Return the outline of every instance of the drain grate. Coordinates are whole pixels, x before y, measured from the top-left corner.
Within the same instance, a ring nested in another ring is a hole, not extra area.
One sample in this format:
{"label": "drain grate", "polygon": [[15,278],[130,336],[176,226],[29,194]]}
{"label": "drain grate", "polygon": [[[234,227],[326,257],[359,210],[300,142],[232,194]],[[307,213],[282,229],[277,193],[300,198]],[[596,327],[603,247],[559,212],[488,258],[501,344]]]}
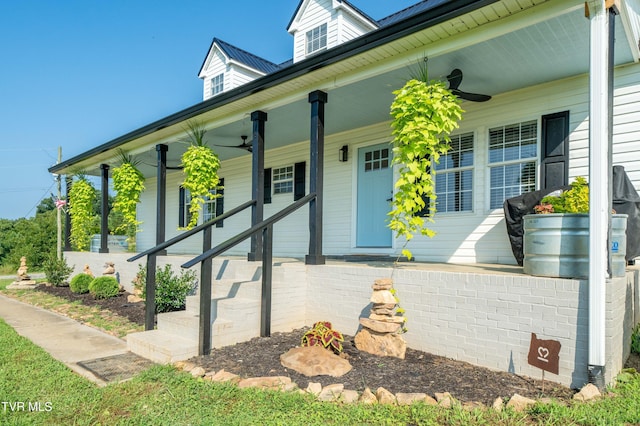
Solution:
{"label": "drain grate", "polygon": [[154,363],[147,359],[130,352],[127,353],[84,361],[77,362],[77,364],[93,373],[97,377],[106,382],[117,382],[129,379],[138,373],[151,367]]}

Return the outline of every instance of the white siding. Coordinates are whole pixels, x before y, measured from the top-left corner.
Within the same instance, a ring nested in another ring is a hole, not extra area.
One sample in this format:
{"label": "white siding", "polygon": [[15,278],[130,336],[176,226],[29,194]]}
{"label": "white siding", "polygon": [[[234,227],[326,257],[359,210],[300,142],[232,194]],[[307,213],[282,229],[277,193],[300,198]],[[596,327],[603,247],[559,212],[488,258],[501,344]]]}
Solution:
{"label": "white siding", "polygon": [[226,64],[226,58],[216,47],[215,50],[212,54],[213,55],[206,69],[202,74],[203,82],[203,101],[212,97],[211,88],[211,79],[220,74],[224,73],[224,89],[227,90],[227,86],[231,83],[228,76],[228,68]]}
{"label": "white siding", "polygon": [[297,25],[296,31],[294,34],[294,42],[293,59],[294,63],[306,58],[306,32],[327,22],[327,48],[337,45],[338,35],[338,28],[335,10],[332,9],[332,0],[320,0],[318,1],[310,1],[301,13],[300,19]]}
{"label": "white siding", "polygon": [[[588,174],[588,78],[584,76],[546,84],[496,96],[488,103],[464,103],[465,111],[459,133],[473,132],[475,136],[473,212],[459,213],[437,213],[431,226],[438,233],[433,239],[417,236],[408,246],[417,260],[460,263],[515,263],[507,237],[502,209],[489,210],[489,177],[487,160],[488,144],[488,128],[537,119],[539,127],[541,115],[570,110],[570,178]],[[372,252],[356,248],[354,242],[357,163],[356,151],[360,147],[391,141],[389,122],[325,137],[324,255]],[[640,190],[640,88],[640,65],[633,65],[616,70],[613,164],[623,165],[636,187]],[[308,249],[308,208],[302,208],[276,227],[274,246],[276,256],[304,257]],[[250,199],[250,154],[223,163],[220,174],[225,180],[225,211]],[[309,177],[309,150],[307,141],[266,152],[265,167],[282,167],[306,160],[306,184],[308,193]],[[138,234],[138,246],[141,251],[152,246],[155,227],[155,180],[149,178],[139,211],[145,232]],[[177,172],[168,175],[167,214],[167,238],[177,234],[178,188],[182,173]],[[249,213],[245,212],[238,218],[225,221],[224,228],[214,229],[214,241],[221,242],[249,226]],[[273,195],[273,203],[265,206],[265,218],[293,202],[292,194]],[[176,248],[176,252],[199,252],[201,242],[194,240]],[[344,163],[337,161],[338,149],[345,144],[349,146],[349,161]],[[377,251],[397,255],[401,250],[403,241],[394,241],[391,249]],[[247,254],[248,243],[235,248],[230,254]]]}
{"label": "white siding", "polygon": [[370,31],[370,29],[364,26],[361,21],[357,20],[351,15],[342,11],[339,11],[338,16],[338,43],[343,43],[358,37]]}
{"label": "white siding", "polygon": [[[229,77],[225,81],[225,91],[233,89],[256,79],[264,75],[250,70],[246,68],[235,65],[231,65],[229,71]],[[230,86],[226,86],[228,80]]]}

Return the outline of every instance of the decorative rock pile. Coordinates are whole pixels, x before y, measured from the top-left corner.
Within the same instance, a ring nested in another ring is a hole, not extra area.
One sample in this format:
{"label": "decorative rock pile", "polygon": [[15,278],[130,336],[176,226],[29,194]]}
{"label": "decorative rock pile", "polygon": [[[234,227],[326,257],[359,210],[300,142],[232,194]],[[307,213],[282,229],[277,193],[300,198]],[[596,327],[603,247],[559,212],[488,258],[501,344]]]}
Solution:
{"label": "decorative rock pile", "polygon": [[[189,373],[196,378],[207,381],[234,384],[241,388],[253,387],[266,390],[283,391],[295,391],[314,395],[319,401],[349,404],[374,404],[407,405],[419,402],[444,408],[451,408],[455,406],[461,406],[467,409],[486,408],[481,402],[469,402],[461,403],[448,392],[436,393],[432,397],[424,393],[398,393],[394,394],[380,386],[374,393],[368,387],[361,393],[354,390],[344,389],[344,384],[331,384],[323,387],[319,382],[309,382],[306,388],[302,389],[287,376],[275,376],[244,378],[224,370],[206,372],[203,368],[188,361],[179,361],[174,363],[175,367]],[[523,411],[537,402],[545,404],[554,401],[548,398],[535,400],[514,394],[505,405],[503,398],[496,398],[491,408],[497,411],[502,411],[505,406],[517,411]],[[574,395],[573,399],[579,401],[589,401],[597,399],[602,395],[593,384],[587,384],[580,392]]]}
{"label": "decorative rock pile", "polygon": [[355,345],[359,350],[380,356],[390,356],[404,359],[406,350],[406,343],[401,335],[402,328],[405,318],[397,315],[397,301],[391,290],[394,282],[390,279],[377,279],[372,286],[373,292],[370,300],[373,304],[369,317],[358,319],[363,328],[356,334],[354,339]]}

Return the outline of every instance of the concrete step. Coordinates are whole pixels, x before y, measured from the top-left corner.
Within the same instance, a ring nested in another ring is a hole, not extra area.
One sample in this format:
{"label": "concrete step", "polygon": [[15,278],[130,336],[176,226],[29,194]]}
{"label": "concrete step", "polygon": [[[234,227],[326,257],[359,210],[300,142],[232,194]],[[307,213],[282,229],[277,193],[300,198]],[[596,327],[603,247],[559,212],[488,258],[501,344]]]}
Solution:
{"label": "concrete step", "polygon": [[188,359],[198,354],[198,343],[197,339],[189,339],[172,334],[159,330],[148,331],[128,334],[126,339],[128,348],[131,352],[158,363],[167,364],[182,360]]}
{"label": "concrete step", "polygon": [[[261,295],[261,281],[239,281],[235,279],[224,279],[212,282],[212,300],[232,299],[243,298],[260,299]],[[199,311],[199,294],[191,296],[187,296],[186,301],[186,310],[198,313]]]}
{"label": "concrete step", "polygon": [[[168,333],[183,337],[187,339],[197,341],[199,337],[199,315],[186,311],[178,311],[174,312],[164,313],[158,315],[157,329],[162,331]],[[212,324],[212,336],[222,334],[231,330],[233,326],[233,321],[220,318],[216,318]]]}

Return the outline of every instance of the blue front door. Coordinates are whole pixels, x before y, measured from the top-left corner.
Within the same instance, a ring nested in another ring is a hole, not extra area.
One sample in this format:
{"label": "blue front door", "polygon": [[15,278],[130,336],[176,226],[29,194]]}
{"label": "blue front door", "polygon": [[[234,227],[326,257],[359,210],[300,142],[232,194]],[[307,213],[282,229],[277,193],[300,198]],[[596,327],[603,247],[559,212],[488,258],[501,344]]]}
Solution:
{"label": "blue front door", "polygon": [[358,149],[357,202],[356,246],[361,247],[391,247],[392,239],[392,232],[387,226],[387,217],[390,210],[393,188],[390,145],[386,143]]}

